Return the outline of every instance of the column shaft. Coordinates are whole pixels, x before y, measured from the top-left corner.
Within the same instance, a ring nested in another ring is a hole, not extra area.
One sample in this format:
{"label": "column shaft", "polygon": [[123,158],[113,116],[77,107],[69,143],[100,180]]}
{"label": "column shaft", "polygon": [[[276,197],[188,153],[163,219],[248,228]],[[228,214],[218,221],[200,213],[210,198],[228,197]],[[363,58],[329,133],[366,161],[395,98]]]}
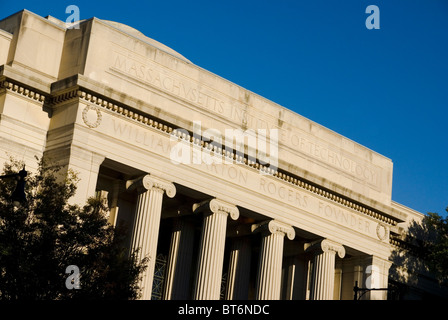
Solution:
{"label": "column shaft", "polygon": [[280,299],[282,265],[283,255],[284,236],[287,235],[290,240],[294,239],[295,233],[292,227],[276,221],[270,221],[253,226],[253,231],[260,230],[262,231],[262,239],[261,243],[259,264],[258,271],[258,278],[256,288],[256,300],[276,300]]}
{"label": "column shaft", "polygon": [[256,300],[277,300],[280,298],[282,258],[283,254],[283,235],[277,234],[264,235],[262,240],[258,275],[259,279],[256,290]]}
{"label": "column shaft", "polygon": [[226,235],[227,220],[228,214],[233,219],[237,219],[239,215],[238,209],[234,206],[217,199],[214,199],[194,206],[194,212],[204,212],[203,228],[201,238],[194,299],[199,300],[219,300],[221,284],[224,255],[224,251]]}
{"label": "column shaft", "polygon": [[305,245],[305,250],[314,253],[314,258],[311,281],[310,298],[312,300],[332,300],[334,295],[334,284],[335,260],[336,252],[342,259],[345,255],[345,250],[343,246],[330,240],[325,239],[317,242]]}
{"label": "column shaft", "polygon": [[156,258],[158,237],[163,197],[165,190],[168,196],[172,197],[176,194],[174,185],[161,179],[147,175],[142,178],[133,181],[129,181],[127,185],[128,189],[138,188],[138,192],[134,224],[131,241],[131,249],[134,253],[137,249],[137,256],[138,261],[144,258],[148,258],[147,269],[145,270],[139,285],[142,290],[142,294],[141,299],[151,299],[152,287]]}
{"label": "column shaft", "polygon": [[314,258],[313,269],[313,275],[312,280],[311,287],[310,300],[333,300],[334,276],[335,252],[323,252],[319,254],[316,254]]}
{"label": "column shaft", "polygon": [[199,261],[196,288],[195,299],[200,300],[208,299],[215,300],[219,300],[220,296],[220,291],[223,263],[227,218],[227,214],[223,212],[209,214],[204,218],[204,222],[200,248]]}

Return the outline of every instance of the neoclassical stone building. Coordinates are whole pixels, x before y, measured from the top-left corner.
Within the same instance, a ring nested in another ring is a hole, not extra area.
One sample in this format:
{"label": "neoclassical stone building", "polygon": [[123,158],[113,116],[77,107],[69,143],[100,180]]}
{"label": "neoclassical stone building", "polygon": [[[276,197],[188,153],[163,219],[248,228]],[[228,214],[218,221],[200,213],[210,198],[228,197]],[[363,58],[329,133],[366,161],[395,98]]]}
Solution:
{"label": "neoclassical stone building", "polygon": [[[29,171],[36,167],[34,156],[45,156],[78,172],[81,179],[73,203],[83,203],[90,196],[103,197],[110,209],[110,223],[129,226],[129,249],[141,248],[140,254],[149,257],[149,266],[142,281],[144,299],[353,299],[353,287],[387,288],[391,253],[394,249],[391,239],[413,219],[420,219],[423,215],[391,200],[393,164],[391,160],[289,110],[197,66],[177,52],[123,24],[91,18],[69,28],[61,21],[50,16],[44,18],[25,10],[0,20],[0,161],[6,162],[10,155],[26,162]],[[386,299],[387,290],[367,292],[363,299]]]}

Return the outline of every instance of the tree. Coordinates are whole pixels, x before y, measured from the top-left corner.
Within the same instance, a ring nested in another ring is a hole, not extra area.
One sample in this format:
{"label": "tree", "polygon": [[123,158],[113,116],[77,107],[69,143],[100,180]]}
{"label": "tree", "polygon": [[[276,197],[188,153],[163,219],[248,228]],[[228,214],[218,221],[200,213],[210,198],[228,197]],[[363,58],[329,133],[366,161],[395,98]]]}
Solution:
{"label": "tree", "polygon": [[[443,218],[443,217],[436,213],[428,213],[424,220],[426,224],[432,231],[433,235],[431,241],[424,242],[423,246],[428,253],[427,258],[430,269],[437,277],[440,283],[448,283],[448,217]],[[446,210],[448,213],[448,208]]]}
{"label": "tree", "polygon": [[[404,234],[393,239],[397,245],[396,249],[392,252],[391,259],[393,263],[390,274],[393,286],[395,291],[401,291],[400,295],[406,295],[406,292],[412,287],[419,288],[419,282],[423,280],[427,283],[433,278],[436,286],[438,284],[439,288],[447,287],[448,283],[448,217],[443,217],[436,213],[428,212],[421,221],[412,221]],[[437,298],[437,293],[433,292],[426,292],[424,297],[432,299]]]}
{"label": "tree", "polygon": [[[138,280],[146,265],[146,259],[137,262],[135,252],[130,255],[124,245],[125,231],[109,225],[106,216],[107,209],[101,201],[91,198],[83,207],[68,204],[68,200],[75,194],[78,177],[70,170],[64,179],[60,179],[60,166],[46,164],[43,160],[38,160],[38,168],[35,174],[28,175],[26,179],[26,189],[27,201],[18,206],[10,197],[15,188],[16,182],[10,179],[0,180],[0,299],[5,300],[30,299],[36,300],[47,299],[57,300],[70,299],[136,299],[140,292]],[[66,279],[74,275],[66,274],[66,268],[73,265],[79,268],[80,282],[80,289],[68,289],[71,285],[66,286]],[[23,168],[23,164],[12,159],[4,167],[4,174],[16,172]]]}

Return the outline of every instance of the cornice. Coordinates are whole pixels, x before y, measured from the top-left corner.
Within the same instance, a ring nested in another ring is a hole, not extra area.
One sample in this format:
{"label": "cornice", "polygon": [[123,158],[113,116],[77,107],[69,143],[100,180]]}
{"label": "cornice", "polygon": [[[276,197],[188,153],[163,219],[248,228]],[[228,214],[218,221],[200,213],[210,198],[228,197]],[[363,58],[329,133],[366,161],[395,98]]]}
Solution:
{"label": "cornice", "polygon": [[273,169],[262,164],[258,161],[251,161],[247,155],[236,154],[236,152],[230,153],[226,150],[212,141],[208,142],[195,138],[192,134],[186,135],[184,130],[180,130],[153,117],[132,109],[122,104],[116,103],[106,98],[97,95],[77,86],[71,88],[51,95],[46,95],[31,89],[26,86],[15,81],[4,77],[0,82],[0,87],[8,91],[12,92],[41,103],[45,103],[49,106],[54,107],[73,99],[81,99],[90,104],[99,108],[107,110],[111,112],[162,132],[166,134],[170,134],[175,136],[179,139],[220,156],[223,156],[237,163],[259,171],[263,174],[269,175],[293,186],[303,189],[337,203],[389,225],[396,226],[399,220],[389,216],[384,213],[347,198],[329,190],[315,185],[305,180],[290,174],[281,169]]}
{"label": "cornice", "polygon": [[295,187],[305,190],[351,209],[387,225],[396,226],[401,220],[381,211],[375,209],[371,207],[350,199],[325,188],[316,185],[306,180],[291,174],[279,168],[273,169],[260,163],[257,158],[254,162],[246,155],[242,155],[236,152],[230,153],[223,147],[213,142],[202,141],[196,137],[191,133],[187,135],[188,130],[175,127],[168,123],[163,122],[156,118],[134,109],[101,96],[99,96],[81,87],[76,86],[69,90],[61,91],[51,97],[49,104],[55,107],[59,104],[67,101],[71,99],[80,99],[95,106],[116,114],[145,126],[155,129],[165,134],[172,135],[185,142],[213,153],[217,156],[227,157],[227,159],[236,163],[258,171],[262,174],[271,176]]}

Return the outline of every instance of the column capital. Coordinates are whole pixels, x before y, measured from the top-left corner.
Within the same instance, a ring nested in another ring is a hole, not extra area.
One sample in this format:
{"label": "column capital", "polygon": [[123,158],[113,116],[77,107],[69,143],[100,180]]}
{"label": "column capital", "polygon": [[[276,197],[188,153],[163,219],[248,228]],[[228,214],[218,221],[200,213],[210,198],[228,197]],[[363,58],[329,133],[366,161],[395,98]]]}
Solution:
{"label": "column capital", "polygon": [[172,182],[154,176],[149,174],[148,174],[133,180],[128,180],[126,183],[126,190],[132,190],[136,189],[144,191],[153,189],[154,188],[159,189],[166,193],[168,197],[173,198],[176,193],[176,188]]}
{"label": "column capital", "polygon": [[345,255],[345,250],[344,246],[338,243],[328,239],[323,239],[321,240],[316,241],[309,243],[305,243],[304,246],[305,252],[310,252],[325,253],[332,252],[337,253],[340,258],[343,258]]}
{"label": "column capital", "polygon": [[239,216],[239,209],[234,205],[225,201],[216,198],[214,199],[208,200],[198,203],[193,204],[193,213],[201,213],[203,212],[208,213],[224,213],[230,216],[232,220],[237,220]]}
{"label": "column capital", "polygon": [[293,240],[295,237],[295,232],[293,227],[287,224],[274,220],[267,220],[269,221],[265,221],[258,224],[253,224],[251,227],[252,232],[267,232],[272,234],[276,233],[280,233],[284,235],[286,235],[289,240]]}

